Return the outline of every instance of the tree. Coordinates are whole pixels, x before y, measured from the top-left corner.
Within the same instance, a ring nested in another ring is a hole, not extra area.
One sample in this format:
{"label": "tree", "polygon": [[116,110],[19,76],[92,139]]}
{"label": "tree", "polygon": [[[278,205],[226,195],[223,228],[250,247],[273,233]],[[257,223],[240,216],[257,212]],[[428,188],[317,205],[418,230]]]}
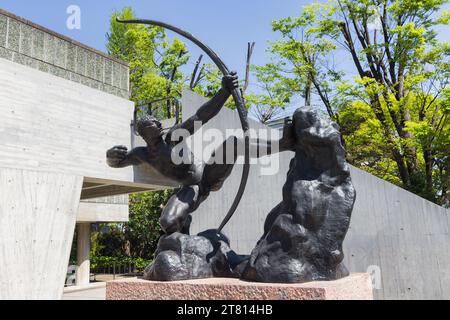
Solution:
{"label": "tree", "polygon": [[220,71],[216,66],[209,63],[202,64],[202,66],[196,79],[193,87],[193,91],[205,97],[212,98],[210,97],[214,96],[221,87],[221,81],[222,75]]}
{"label": "tree", "polygon": [[[449,45],[438,41],[435,26],[448,23],[450,15],[446,12],[441,16],[437,15],[446,0],[340,0],[322,4],[315,4],[305,7],[298,17],[282,19],[273,23],[273,29],[281,34],[281,38],[271,46],[272,52],[285,62],[290,63],[291,67],[284,71],[301,84],[307,98],[310,84],[330,115],[341,127],[347,147],[349,161],[356,165],[399,184],[405,188],[438,203],[444,204],[449,202],[449,107]],[[353,80],[325,63],[332,55],[338,55],[341,61],[349,61],[358,75]]]}
{"label": "tree", "polygon": [[284,109],[289,103],[293,93],[291,93],[297,89],[291,89],[299,85],[291,79],[283,77],[280,72],[282,65],[281,63],[269,63],[262,66],[252,66],[252,70],[256,77],[261,93],[255,93],[247,94],[245,97],[247,104],[251,109],[251,113],[262,123],[266,123],[279,117],[282,113]]}
{"label": "tree", "polygon": [[[273,30],[281,33],[281,39],[272,43],[269,51],[284,62],[285,68],[280,70],[281,74],[293,82],[297,83],[297,86],[290,86],[292,93],[299,93],[305,100],[305,105],[310,106],[312,103],[313,88],[325,107],[328,114],[331,118],[339,123],[338,115],[333,107],[331,94],[333,93],[334,84],[342,79],[343,73],[336,71],[335,65],[331,62],[330,55],[337,47],[333,41],[327,38],[317,36],[315,33],[317,27],[315,23],[320,8],[329,8],[329,6],[315,4],[310,6],[305,7],[300,17],[296,18],[289,17],[272,23]],[[326,17],[331,17],[333,11],[330,9],[325,14]],[[322,26],[331,33],[335,31],[328,26]]]}
{"label": "tree", "polygon": [[[135,15],[130,7],[125,7],[122,11],[113,13],[110,20],[110,30],[107,36],[107,49],[109,54],[113,56],[128,62],[130,70],[130,99],[139,105],[160,99],[172,97],[179,98],[181,95],[181,88],[186,80],[183,74],[180,70],[180,67],[186,64],[189,58],[185,44],[176,37],[171,43],[167,40],[165,32],[162,28],[158,27],[136,24],[124,24],[116,21],[116,17],[123,19],[135,19]],[[170,104],[165,104],[165,110],[156,111],[157,115],[162,118],[171,117]]]}

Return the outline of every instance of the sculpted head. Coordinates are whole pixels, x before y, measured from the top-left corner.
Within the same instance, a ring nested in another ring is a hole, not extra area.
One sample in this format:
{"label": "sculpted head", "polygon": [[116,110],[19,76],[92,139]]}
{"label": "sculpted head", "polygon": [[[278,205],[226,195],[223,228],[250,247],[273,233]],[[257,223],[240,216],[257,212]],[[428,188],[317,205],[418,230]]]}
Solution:
{"label": "sculpted head", "polygon": [[321,116],[319,112],[310,107],[303,107],[298,109],[294,112],[292,121],[295,129],[295,133],[297,137],[301,140],[305,135],[308,136],[313,135],[320,139],[328,139],[333,136],[336,136],[340,138],[339,126],[334,122],[329,119],[325,116]]}
{"label": "sculpted head", "polygon": [[321,119],[316,111],[309,107],[301,107],[303,108],[299,108],[294,112],[293,117],[293,122],[296,129],[297,130],[302,130],[307,129],[320,124]]}
{"label": "sculpted head", "polygon": [[136,127],[137,131],[141,137],[145,140],[149,139],[153,139],[162,137],[163,133],[161,122],[154,117],[149,115],[146,115],[146,116],[138,120],[136,124],[137,128]]}

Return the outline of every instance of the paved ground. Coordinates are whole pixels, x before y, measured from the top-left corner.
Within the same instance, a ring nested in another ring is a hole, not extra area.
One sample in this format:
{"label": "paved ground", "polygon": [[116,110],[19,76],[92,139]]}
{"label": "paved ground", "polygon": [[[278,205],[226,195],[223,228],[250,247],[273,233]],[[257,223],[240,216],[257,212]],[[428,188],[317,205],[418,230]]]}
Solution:
{"label": "paved ground", "polygon": [[106,300],[106,283],[93,283],[87,288],[81,288],[73,287],[65,288],[62,300]]}
{"label": "paved ground", "polygon": [[[65,287],[62,299],[65,300],[106,300],[106,282],[120,279],[128,277],[124,275],[118,275],[114,276],[109,274],[97,274],[95,277],[95,282],[91,282],[89,286],[81,288],[74,286]],[[94,281],[94,277],[95,276],[91,275],[91,281]]]}

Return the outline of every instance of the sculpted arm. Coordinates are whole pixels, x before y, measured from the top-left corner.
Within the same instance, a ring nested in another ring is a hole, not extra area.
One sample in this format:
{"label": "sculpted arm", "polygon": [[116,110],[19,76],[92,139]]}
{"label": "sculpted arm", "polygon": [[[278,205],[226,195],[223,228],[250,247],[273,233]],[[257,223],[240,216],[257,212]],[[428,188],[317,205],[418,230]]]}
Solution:
{"label": "sculpted arm", "polygon": [[221,109],[231,94],[232,90],[238,87],[238,80],[236,72],[232,72],[228,75],[223,77],[222,82],[222,88],[218,91],[214,97],[200,107],[195,114],[182,123],[175,126],[169,131],[166,137],[166,142],[174,142],[171,139],[172,133],[174,130],[181,129],[187,130],[191,135],[195,133],[195,122],[200,122],[202,126],[219,113]]}
{"label": "sculpted arm", "polygon": [[108,165],[114,168],[123,168],[128,166],[137,165],[141,164],[141,163],[145,162],[148,157],[148,151],[146,147],[139,147],[135,148],[128,152],[127,147],[123,146],[115,146],[107,151],[106,156]]}
{"label": "sculpted arm", "polygon": [[[250,141],[250,155],[254,157],[259,157],[273,154],[278,152],[291,151],[295,151],[296,142],[294,128],[291,120],[285,119],[282,136],[278,141],[260,139],[259,137],[256,141]],[[278,143],[278,149],[273,147]]]}

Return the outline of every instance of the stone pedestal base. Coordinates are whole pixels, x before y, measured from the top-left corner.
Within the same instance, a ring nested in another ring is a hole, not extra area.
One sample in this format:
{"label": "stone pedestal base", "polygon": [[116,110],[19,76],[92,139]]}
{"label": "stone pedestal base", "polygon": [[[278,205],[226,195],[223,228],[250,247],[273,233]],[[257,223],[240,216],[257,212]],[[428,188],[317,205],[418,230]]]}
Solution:
{"label": "stone pedestal base", "polygon": [[299,284],[280,284],[245,282],[237,279],[219,278],[166,282],[148,281],[135,278],[108,282],[106,288],[106,300],[113,300],[314,300],[369,300],[373,299],[372,285],[370,275],[366,273],[359,273],[334,281],[311,282]]}

